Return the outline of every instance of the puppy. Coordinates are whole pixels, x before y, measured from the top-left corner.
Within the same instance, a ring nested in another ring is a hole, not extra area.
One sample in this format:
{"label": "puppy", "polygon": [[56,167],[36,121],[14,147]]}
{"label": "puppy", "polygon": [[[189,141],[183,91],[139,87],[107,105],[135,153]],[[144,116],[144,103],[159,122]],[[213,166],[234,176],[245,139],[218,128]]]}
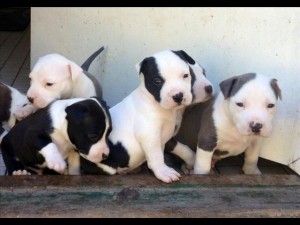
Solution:
{"label": "puppy", "polygon": [[16,89],[1,82],[0,83],[0,120],[1,124],[0,139],[0,144],[3,137],[7,132],[10,129],[14,126],[16,122],[16,118],[14,114],[23,107],[28,104],[28,101],[25,95],[20,92]]}
{"label": "puppy", "polygon": [[272,120],[276,110],[276,102],[279,97],[281,100],[281,91],[277,84],[277,80],[268,78],[262,75],[253,73],[249,73],[223,80],[219,85],[221,90],[217,97],[206,102],[187,107],[183,116],[181,127],[173,140],[173,150],[180,151],[179,149],[184,148],[185,150],[189,148],[196,151],[196,156],[194,170],[194,174],[208,174],[211,169],[211,165],[220,159],[227,157],[245,153],[245,159],[242,171],[246,174],[261,174],[257,166],[261,143],[264,137],[270,136],[272,131]]}
{"label": "puppy", "polygon": [[81,67],[74,62],[58,54],[49,54],[40,58],[34,66],[29,76],[30,80],[30,87],[27,92],[27,97],[30,103],[28,106],[23,108],[16,113],[17,119],[20,120],[34,112],[39,108],[43,108],[53,101],[59,99],[64,99],[81,97],[86,98],[96,96],[102,99],[102,88],[96,78],[87,71],[92,61],[105,49],[102,47],[94,53],[83,63]]}
{"label": "puppy", "polygon": [[[131,93],[119,103],[109,109],[112,119],[112,123],[113,129],[109,136],[109,141],[110,153],[108,158],[100,163],[94,165],[84,160],[81,165],[84,173],[98,173],[99,169],[109,174],[132,172],[146,161],[149,168],[153,171],[155,176],[160,180],[168,183],[179,179],[180,174],[165,164],[163,152],[165,144],[174,134],[181,121],[182,114],[184,108],[193,102],[199,102],[207,100],[213,93],[213,89],[210,82],[206,79],[202,69],[185,51],[177,51],[166,50],[157,53],[150,57],[146,58],[136,66],[141,80],[140,85]],[[190,156],[186,157],[187,164],[193,167],[194,161],[194,152]],[[173,154],[181,154],[175,150]]]}
{"label": "puppy", "polygon": [[[107,157],[109,153],[109,149],[107,145],[107,139],[111,129],[111,119],[106,105],[104,101],[93,98],[74,98],[65,100],[58,100],[30,115],[16,124],[4,137],[2,141],[1,146],[3,157],[9,176],[15,171],[27,169],[30,173],[43,174],[44,170],[50,169],[62,174],[80,174],[79,154],[82,157],[95,163],[99,162]],[[66,170],[68,164],[68,173]],[[68,163],[66,164],[66,158]]]}

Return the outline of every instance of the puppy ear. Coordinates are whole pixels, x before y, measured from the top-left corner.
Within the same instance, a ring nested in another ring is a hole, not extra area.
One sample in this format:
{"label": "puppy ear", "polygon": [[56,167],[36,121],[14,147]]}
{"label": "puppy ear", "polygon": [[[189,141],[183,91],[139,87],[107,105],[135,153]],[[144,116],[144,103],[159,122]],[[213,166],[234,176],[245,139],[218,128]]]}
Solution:
{"label": "puppy ear", "polygon": [[195,60],[191,57],[184,51],[182,50],[178,50],[180,51],[173,51],[173,53],[174,53],[178,56],[183,60],[192,65],[196,64],[195,63]]}
{"label": "puppy ear", "polygon": [[275,94],[277,100],[279,98],[281,101],[282,99],[281,90],[278,85],[277,80],[278,79],[272,79],[271,82],[271,86]]}
{"label": "puppy ear", "polygon": [[75,63],[71,61],[70,61],[67,66],[68,66],[69,74],[70,72],[73,81],[77,79],[79,75],[83,72],[83,69],[80,67]]}
{"label": "puppy ear", "polygon": [[235,85],[238,78],[239,77],[236,76],[232,77],[223,81],[219,84],[219,86],[221,90],[221,92],[222,92],[225,99],[229,98],[232,94],[232,92],[234,85]]}
{"label": "puppy ear", "polygon": [[153,62],[156,60],[152,57],[148,57],[144,59],[140,62],[141,63],[136,64],[136,68],[138,72],[139,76],[142,72],[145,76],[146,69],[147,71],[147,67],[149,70],[151,62]]}
{"label": "puppy ear", "polygon": [[65,111],[67,115],[66,114],[66,118],[68,122],[71,121],[75,123],[79,123],[82,119],[85,114],[88,110],[86,106],[80,103],[75,103],[71,105],[67,107],[66,107]]}

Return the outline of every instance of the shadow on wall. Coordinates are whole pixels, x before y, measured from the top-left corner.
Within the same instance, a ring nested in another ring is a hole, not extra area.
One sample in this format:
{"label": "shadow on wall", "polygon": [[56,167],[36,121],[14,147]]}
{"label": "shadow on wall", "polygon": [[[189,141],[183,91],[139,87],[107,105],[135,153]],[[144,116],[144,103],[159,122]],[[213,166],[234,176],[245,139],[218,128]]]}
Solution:
{"label": "shadow on wall", "polygon": [[23,31],[28,25],[30,21],[30,8],[28,7],[9,7],[5,8],[0,8],[0,31]]}

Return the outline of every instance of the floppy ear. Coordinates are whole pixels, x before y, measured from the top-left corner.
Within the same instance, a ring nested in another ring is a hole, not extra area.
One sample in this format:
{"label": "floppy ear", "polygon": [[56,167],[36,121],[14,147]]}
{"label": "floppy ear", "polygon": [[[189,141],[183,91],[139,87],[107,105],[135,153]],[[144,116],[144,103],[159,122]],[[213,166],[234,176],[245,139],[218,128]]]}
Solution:
{"label": "floppy ear", "polygon": [[136,68],[138,71],[139,76],[142,72],[145,76],[145,70],[146,72],[147,68],[150,68],[150,62],[151,64],[150,60],[151,58],[154,62],[154,58],[152,57],[148,57],[144,59],[141,62],[136,65]]}
{"label": "floppy ear", "polygon": [[75,63],[71,61],[70,61],[67,66],[68,66],[68,70],[71,75],[73,81],[77,79],[79,75],[83,72],[83,69],[80,67]]}
{"label": "floppy ear", "polygon": [[271,86],[275,94],[277,100],[279,98],[281,101],[282,99],[281,90],[278,85],[277,83],[277,79],[272,79],[271,82]]}
{"label": "floppy ear", "polygon": [[183,60],[192,65],[196,64],[195,63],[195,60],[191,57],[184,51],[183,50],[180,50],[176,51],[172,51],[177,55]]}
{"label": "floppy ear", "polygon": [[68,122],[71,121],[75,123],[79,123],[82,119],[85,114],[88,110],[86,106],[80,103],[76,103],[71,105],[67,107],[66,107],[65,111],[67,115],[66,114],[66,118]]}
{"label": "floppy ear", "polygon": [[221,92],[222,92],[225,99],[229,98],[232,94],[232,92],[234,85],[235,85],[238,78],[239,77],[236,76],[232,77],[223,81],[219,84],[219,86],[221,90]]}

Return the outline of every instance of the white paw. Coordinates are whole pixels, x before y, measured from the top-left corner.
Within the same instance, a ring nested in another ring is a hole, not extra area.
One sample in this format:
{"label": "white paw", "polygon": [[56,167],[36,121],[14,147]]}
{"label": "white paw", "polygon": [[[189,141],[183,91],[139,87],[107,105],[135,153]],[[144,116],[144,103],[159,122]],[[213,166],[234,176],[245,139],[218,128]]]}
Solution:
{"label": "white paw", "polygon": [[48,168],[54,170],[59,173],[64,174],[66,173],[67,163],[66,165],[65,159],[64,161],[61,157],[57,157],[57,158],[48,159],[47,164]]}
{"label": "white paw", "polygon": [[244,173],[250,175],[260,175],[262,174],[260,170],[259,170],[257,166],[245,166],[244,164],[243,169]]}
{"label": "white paw", "polygon": [[202,175],[206,174],[210,174],[210,169],[200,168],[194,168],[193,174],[198,174]]}
{"label": "white paw", "polygon": [[31,105],[27,105],[23,107],[16,112],[14,113],[14,117],[15,116],[18,121],[19,119],[19,121],[23,119],[29,115],[35,112],[35,108]]}
{"label": "white paw", "polygon": [[31,175],[31,173],[25,170],[20,170],[16,171],[13,171],[12,175]]}
{"label": "white paw", "polygon": [[173,181],[178,181],[181,176],[177,171],[172,168],[169,167],[165,165],[159,167],[154,170],[153,171],[156,177],[160,180],[166,183],[171,183]]}

